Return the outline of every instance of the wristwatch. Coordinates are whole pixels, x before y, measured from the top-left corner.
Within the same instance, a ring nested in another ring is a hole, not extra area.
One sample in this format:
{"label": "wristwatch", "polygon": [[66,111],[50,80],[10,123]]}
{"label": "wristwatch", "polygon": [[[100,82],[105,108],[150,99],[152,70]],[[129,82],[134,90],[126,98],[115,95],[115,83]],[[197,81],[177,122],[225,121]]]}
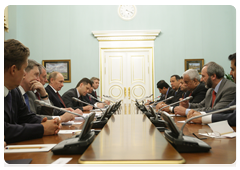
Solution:
{"label": "wristwatch", "polygon": [[47,92],[45,96],[41,96],[42,100],[43,99],[48,97],[48,93]]}

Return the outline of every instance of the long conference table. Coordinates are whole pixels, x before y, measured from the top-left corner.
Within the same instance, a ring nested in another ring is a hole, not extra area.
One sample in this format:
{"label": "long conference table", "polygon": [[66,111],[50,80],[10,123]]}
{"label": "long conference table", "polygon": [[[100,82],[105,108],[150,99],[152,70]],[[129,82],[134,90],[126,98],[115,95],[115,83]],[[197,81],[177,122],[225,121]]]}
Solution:
{"label": "long conference table", "polygon": [[[65,157],[72,158],[68,164],[183,164],[181,163],[190,164],[233,164],[236,160],[236,138],[209,138],[202,140],[212,147],[209,152],[203,153],[178,153],[174,148],[164,137],[164,133],[157,130],[157,129],[151,122],[146,115],[145,115],[134,105],[123,105],[121,110],[112,115],[105,126],[101,130],[92,143],[82,155],[54,155],[52,151],[46,152],[18,153],[4,153],[4,160],[32,159],[31,164],[50,164],[60,158]],[[47,136],[37,139],[30,140],[14,143],[10,145],[50,144],[56,144],[64,140],[72,137],[72,134],[59,134],[57,135]],[[193,124],[187,124],[183,130],[184,135],[193,136],[193,133],[197,133],[199,129],[211,130],[207,125]],[[83,124],[66,125],[62,126],[62,130],[74,130],[81,129],[83,125]],[[173,117],[174,120],[179,130],[183,124],[178,122],[185,120],[187,117]],[[236,131],[236,127],[232,127],[235,131]]]}

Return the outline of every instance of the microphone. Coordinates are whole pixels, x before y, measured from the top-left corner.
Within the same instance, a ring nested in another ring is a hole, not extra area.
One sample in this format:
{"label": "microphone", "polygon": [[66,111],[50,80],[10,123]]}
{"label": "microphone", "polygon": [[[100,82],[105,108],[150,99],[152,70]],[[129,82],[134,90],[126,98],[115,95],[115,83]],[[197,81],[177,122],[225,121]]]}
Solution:
{"label": "microphone", "polygon": [[96,100],[100,103],[104,103],[106,106],[106,103],[105,103],[101,101],[100,101],[96,98],[90,94],[88,94],[90,97]]}
{"label": "microphone", "polygon": [[83,101],[77,98],[73,97],[72,98],[72,99],[81,103],[83,103],[89,105],[90,105],[101,110],[102,112],[103,113],[104,113],[102,109],[91,104]]}
{"label": "microphone", "polygon": [[[154,102],[154,104],[158,104],[158,103],[167,101],[175,97],[173,96],[171,96],[166,99],[162,100],[158,102],[156,102],[158,101]],[[160,97],[160,96],[159,95],[159,97]]]}
{"label": "microphone", "polygon": [[[112,102],[117,102],[117,100],[110,96],[107,96],[107,95],[103,95],[103,97],[102,97],[103,99],[106,99],[106,100],[111,100]],[[101,98],[100,96],[97,97]],[[110,99],[110,98],[112,98]],[[104,98],[105,97],[105,98]],[[112,100],[111,99],[112,99]]]}
{"label": "microphone", "polygon": [[51,105],[43,101],[37,100],[35,100],[35,103],[40,104],[42,106],[43,106],[56,109],[61,111],[70,113],[83,118],[85,121],[86,118],[85,117],[81,115],[67,110],[54,106]]}
{"label": "microphone", "polygon": [[151,95],[144,97],[140,99],[138,99],[138,101],[143,100],[144,100],[151,97],[152,96],[154,95],[152,93]]}
{"label": "microphone", "polygon": [[194,97],[190,96],[188,97],[187,97],[180,101],[175,102],[161,108],[158,112],[158,113],[164,108],[174,105],[178,103],[180,103],[184,101],[189,100],[193,98]]}
{"label": "microphone", "polygon": [[231,106],[227,108],[222,109],[213,111],[203,115],[195,116],[189,119],[187,119],[181,128],[180,135],[179,133],[178,139],[183,139],[183,129],[187,123],[194,119],[210,115],[221,112],[224,112],[230,110],[235,110],[236,109],[236,105],[232,105],[234,106]]}

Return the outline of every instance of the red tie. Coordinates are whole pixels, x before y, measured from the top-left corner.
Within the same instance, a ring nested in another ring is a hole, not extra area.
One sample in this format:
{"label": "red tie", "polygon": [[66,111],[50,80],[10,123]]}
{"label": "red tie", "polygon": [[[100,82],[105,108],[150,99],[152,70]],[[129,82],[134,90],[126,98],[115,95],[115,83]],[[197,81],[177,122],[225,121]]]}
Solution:
{"label": "red tie", "polygon": [[216,93],[213,89],[212,98],[212,108],[216,97]]}
{"label": "red tie", "polygon": [[38,99],[41,100],[40,96],[38,92],[35,93],[35,94]]}
{"label": "red tie", "polygon": [[58,92],[57,93],[57,94],[60,100],[66,109],[66,106]]}

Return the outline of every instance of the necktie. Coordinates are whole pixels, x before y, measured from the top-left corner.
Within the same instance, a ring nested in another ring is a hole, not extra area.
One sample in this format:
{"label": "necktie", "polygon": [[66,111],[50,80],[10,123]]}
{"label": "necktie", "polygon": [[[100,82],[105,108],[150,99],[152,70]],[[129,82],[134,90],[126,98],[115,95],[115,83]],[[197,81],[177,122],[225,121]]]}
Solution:
{"label": "necktie", "polygon": [[41,100],[40,96],[38,92],[35,93],[35,94],[38,99]]}
{"label": "necktie", "polygon": [[26,93],[22,96],[24,96],[26,105],[27,105],[29,112],[30,110],[29,99]]}
{"label": "necktie", "polygon": [[57,94],[61,102],[64,106],[66,109],[66,106],[58,92],[57,93]]}
{"label": "necktie", "polygon": [[12,98],[11,91],[9,91],[8,95],[3,99],[5,99],[5,103],[6,101],[8,105],[11,112],[12,104]]}
{"label": "necktie", "polygon": [[212,107],[213,107],[216,96],[216,93],[213,89],[212,98]]}

